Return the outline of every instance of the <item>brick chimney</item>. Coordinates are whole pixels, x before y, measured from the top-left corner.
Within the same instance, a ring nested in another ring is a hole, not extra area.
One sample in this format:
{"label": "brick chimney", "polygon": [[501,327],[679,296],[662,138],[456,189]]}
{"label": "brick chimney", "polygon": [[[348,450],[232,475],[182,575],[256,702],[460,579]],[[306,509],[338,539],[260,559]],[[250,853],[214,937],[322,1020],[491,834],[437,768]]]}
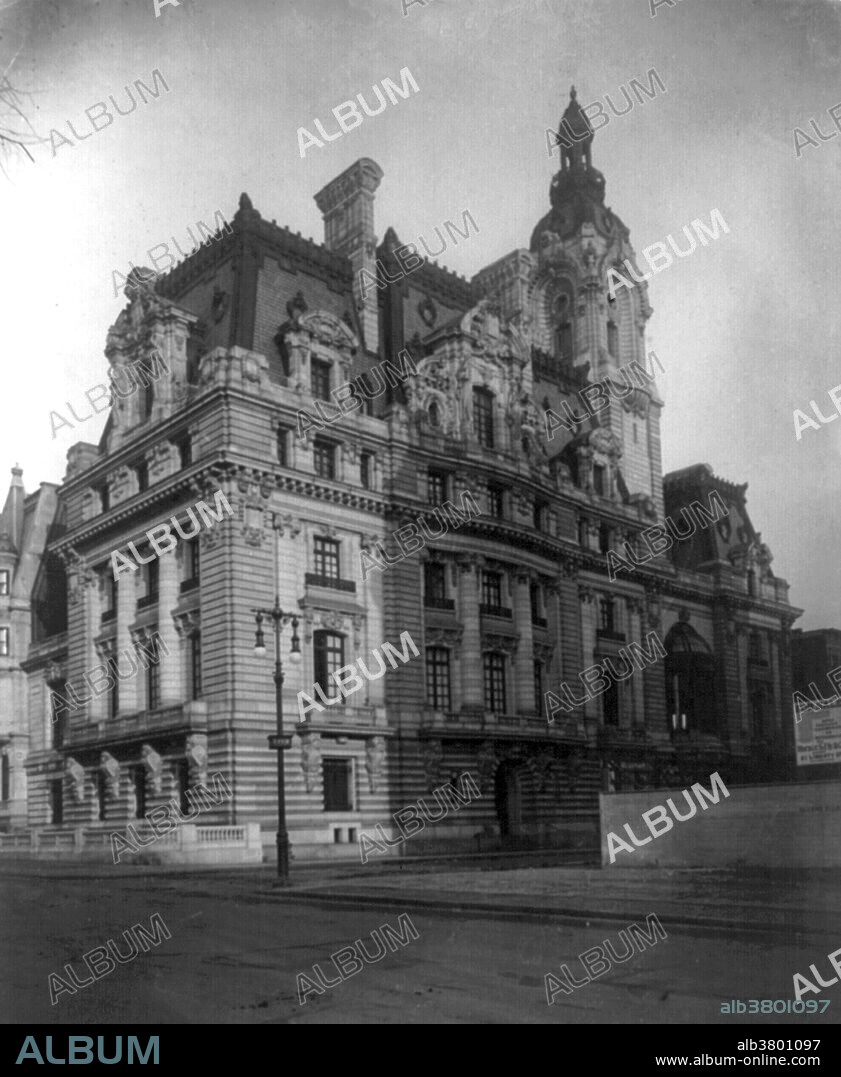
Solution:
{"label": "brick chimney", "polygon": [[327,248],[348,257],[353,267],[353,297],[363,329],[365,348],[378,355],[379,345],[378,289],[368,279],[367,297],[363,299],[363,283],[360,279],[360,273],[364,268],[372,277],[376,277],[376,237],[374,231],[374,196],[383,176],[381,168],[370,158],[361,158],[319,191],[314,198],[323,216],[325,231],[324,243]]}

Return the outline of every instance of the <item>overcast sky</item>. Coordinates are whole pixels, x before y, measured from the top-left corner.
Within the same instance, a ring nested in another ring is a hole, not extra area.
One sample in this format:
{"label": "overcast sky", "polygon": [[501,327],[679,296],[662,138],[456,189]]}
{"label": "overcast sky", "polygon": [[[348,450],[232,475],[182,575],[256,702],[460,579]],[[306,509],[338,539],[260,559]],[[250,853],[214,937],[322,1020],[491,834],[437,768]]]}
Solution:
{"label": "overcast sky", "polygon": [[[624,107],[621,88],[654,67],[667,89],[596,133],[592,161],[607,177],[606,201],[628,225],[636,252],[719,208],[731,232],[659,273],[650,283],[649,341],[666,371],[657,377],[665,405],[662,429],[665,471],[705,461],[724,479],[748,485],[748,511],[775,556],[773,570],[791,583],[790,601],[805,610],[800,627],[841,627],[841,592],[837,585],[841,420],[795,438],[793,412],[815,400],[826,418],[832,410],[827,391],[841,383],[837,199],[841,138],[795,152],[794,129],[836,131],[827,111],[840,102],[841,5],[834,0],[682,0],[650,17],[649,0],[433,0],[402,13],[400,0],[186,0],[155,15],[155,0],[0,0],[0,61],[44,142],[4,162],[8,178],[0,176],[3,252],[0,267],[5,410],[0,421],[0,470],[21,464],[27,490],[63,477],[67,449],[77,440],[97,442],[106,414],[52,436],[50,409],[88,415],[83,393],[106,377],[105,338],[125,301],[114,297],[111,271],[149,262],[146,251],[174,236],[186,251],[198,220],[211,225],[217,209],[230,219],[244,190],[264,216],[322,241],[322,222],[312,195],[359,157],[371,156],[385,171],[374,208],[379,237],[390,224],[406,242],[469,210],[481,232],[446,252],[443,261],[468,277],[513,249],[527,247],[533,227],[548,208],[548,186],[558,161],[547,156],[544,129],[556,126],[573,82],[584,105],[608,95]],[[296,130],[320,118],[332,133],[331,108],[398,73],[408,66],[421,91],[301,159]],[[113,95],[126,108],[125,86],[139,79],[150,85],[157,68],[170,89],[81,142],[72,135],[92,132],[84,110]],[[51,148],[52,128],[72,143]]]}

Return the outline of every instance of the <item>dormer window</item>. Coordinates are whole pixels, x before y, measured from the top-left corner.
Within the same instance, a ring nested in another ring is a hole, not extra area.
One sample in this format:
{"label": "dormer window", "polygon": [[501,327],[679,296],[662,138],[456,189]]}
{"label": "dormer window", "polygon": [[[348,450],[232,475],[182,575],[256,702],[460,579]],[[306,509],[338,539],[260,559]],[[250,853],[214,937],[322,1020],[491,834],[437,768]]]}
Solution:
{"label": "dormer window", "polygon": [[480,445],[487,448],[492,448],[494,444],[494,394],[485,388],[474,388],[473,393],[474,426],[477,439]]}
{"label": "dormer window", "polygon": [[312,394],[315,398],[327,401],[330,397],[330,373],[331,363],[321,360],[313,359],[311,363],[311,388]]}

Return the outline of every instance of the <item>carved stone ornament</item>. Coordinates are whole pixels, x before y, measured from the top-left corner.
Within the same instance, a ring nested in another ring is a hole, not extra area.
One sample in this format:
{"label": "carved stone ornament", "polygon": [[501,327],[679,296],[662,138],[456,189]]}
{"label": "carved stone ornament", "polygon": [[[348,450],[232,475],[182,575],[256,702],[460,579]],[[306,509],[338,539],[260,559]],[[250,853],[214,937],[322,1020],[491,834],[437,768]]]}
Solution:
{"label": "carved stone ornament", "polygon": [[426,325],[430,328],[434,327],[438,315],[437,308],[433,302],[425,295],[417,306],[418,313]]}
{"label": "carved stone ornament", "polygon": [[176,631],[181,639],[190,638],[200,632],[201,618],[200,610],[197,608],[192,610],[178,613],[173,612],[172,616]]}
{"label": "carved stone ornament", "polygon": [[620,458],[623,453],[621,442],[610,430],[604,427],[599,427],[590,431],[587,439],[591,447],[595,450],[615,460]]}
{"label": "carved stone ornament", "polygon": [[211,304],[211,316],[214,322],[218,324],[223,318],[229,307],[229,296],[227,292],[221,289],[217,286],[215,286]]}
{"label": "carved stone ornament", "polygon": [[120,764],[109,752],[103,751],[100,755],[99,770],[105,777],[106,784],[109,797],[114,798],[119,797],[120,773]]}
{"label": "carved stone ornament", "polygon": [[369,789],[372,794],[377,792],[379,782],[383,776],[386,757],[386,742],[384,737],[376,736],[368,739],[366,745],[365,763],[369,784]]}
{"label": "carved stone ornament", "polygon": [[301,765],[307,793],[319,792],[321,787],[321,735],[313,732],[305,732],[300,734],[301,746]]}
{"label": "carved stone ornament", "polygon": [[192,787],[205,782],[207,774],[207,761],[208,755],[206,734],[189,734],[186,739],[185,754],[188,765],[189,783]]}
{"label": "carved stone ornament", "polygon": [[65,764],[65,777],[68,783],[70,793],[73,800],[76,804],[80,804],[84,802],[84,796],[85,774],[84,768],[72,757],[67,757]]}
{"label": "carved stone ornament", "polygon": [[545,665],[550,662],[556,648],[556,642],[549,642],[545,643],[535,643],[533,647],[535,658]]}
{"label": "carved stone ornament", "polygon": [[492,633],[482,633],[481,644],[483,651],[491,651],[512,656],[516,653],[519,642],[519,635],[515,636],[510,636]]}
{"label": "carved stone ornament", "polygon": [[302,532],[302,521],[298,518],[293,518],[289,513],[282,515],[275,513],[273,517],[272,525],[274,530],[278,532],[279,535],[284,536],[288,533],[289,539],[294,539]]}
{"label": "carved stone ornament", "polygon": [[162,787],[163,767],[163,761],[160,755],[148,744],[143,744],[141,751],[141,760],[144,767],[147,783],[153,795],[160,795]]}
{"label": "carved stone ornament", "polygon": [[64,663],[52,661],[47,667],[47,671],[46,680],[48,685],[65,680],[66,678],[66,667]]}
{"label": "carved stone ornament", "polygon": [[547,752],[536,754],[532,754],[527,759],[527,765],[535,781],[536,787],[538,792],[543,792],[547,785],[554,761],[554,757]]}
{"label": "carved stone ornament", "polygon": [[459,654],[463,633],[463,627],[459,626],[456,628],[427,627],[425,635],[426,646],[443,646],[451,649],[456,658]]}
{"label": "carved stone ornament", "polygon": [[498,763],[498,759],[493,741],[483,741],[477,753],[477,766],[481,791],[486,792],[493,788],[495,775]]}

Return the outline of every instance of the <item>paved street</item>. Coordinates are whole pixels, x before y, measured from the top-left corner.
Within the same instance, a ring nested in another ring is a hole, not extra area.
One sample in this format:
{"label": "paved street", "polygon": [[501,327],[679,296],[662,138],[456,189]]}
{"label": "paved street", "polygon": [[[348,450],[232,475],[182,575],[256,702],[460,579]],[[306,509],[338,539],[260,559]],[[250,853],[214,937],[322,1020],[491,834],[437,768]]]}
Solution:
{"label": "paved street", "polygon": [[[839,932],[821,916],[803,919],[808,936],[784,929],[780,901],[772,934],[675,926],[677,901],[665,903],[666,888],[683,900],[688,914],[705,905],[711,873],[697,872],[694,898],[685,872],[678,885],[664,876],[629,873],[621,887],[627,909],[654,912],[662,919],[670,937],[548,1007],[543,975],[566,963],[581,980],[578,954],[608,937],[621,952],[618,930],[629,921],[567,923],[473,911],[412,910],[412,894],[473,893],[504,908],[504,897],[528,886],[532,903],[546,901],[549,887],[566,888],[554,908],[571,906],[598,908],[598,895],[610,894],[614,911],[625,913],[617,894],[619,876],[581,868],[529,869],[525,871],[373,876],[362,872],[321,885],[351,900],[356,888],[360,901],[390,894],[390,907],[324,907],[301,893],[314,885],[299,875],[293,893],[278,895],[266,870],[239,873],[133,877],[55,878],[26,877],[21,865],[9,866],[2,883],[4,980],[0,992],[3,1022],[94,1023],[551,1023],[742,1023],[750,1019],[719,1014],[722,999],[793,999],[792,975],[814,963],[825,971],[827,953],[839,947]],[[81,955],[159,912],[173,936],[102,979],[50,1005],[47,976],[69,962],[84,979]],[[386,923],[396,926],[400,911],[408,912],[421,937],[302,1006],[296,995],[296,973],[312,974],[314,962],[335,979],[330,954]],[[772,1025],[837,1023],[841,997],[836,984],[820,994],[832,1001],[824,1015],[757,1015],[752,1021]],[[756,909],[755,928],[774,918],[773,882],[755,881],[742,887]],[[726,919],[731,906],[709,904],[708,913]],[[814,889],[806,883],[799,896],[805,900]]]}

